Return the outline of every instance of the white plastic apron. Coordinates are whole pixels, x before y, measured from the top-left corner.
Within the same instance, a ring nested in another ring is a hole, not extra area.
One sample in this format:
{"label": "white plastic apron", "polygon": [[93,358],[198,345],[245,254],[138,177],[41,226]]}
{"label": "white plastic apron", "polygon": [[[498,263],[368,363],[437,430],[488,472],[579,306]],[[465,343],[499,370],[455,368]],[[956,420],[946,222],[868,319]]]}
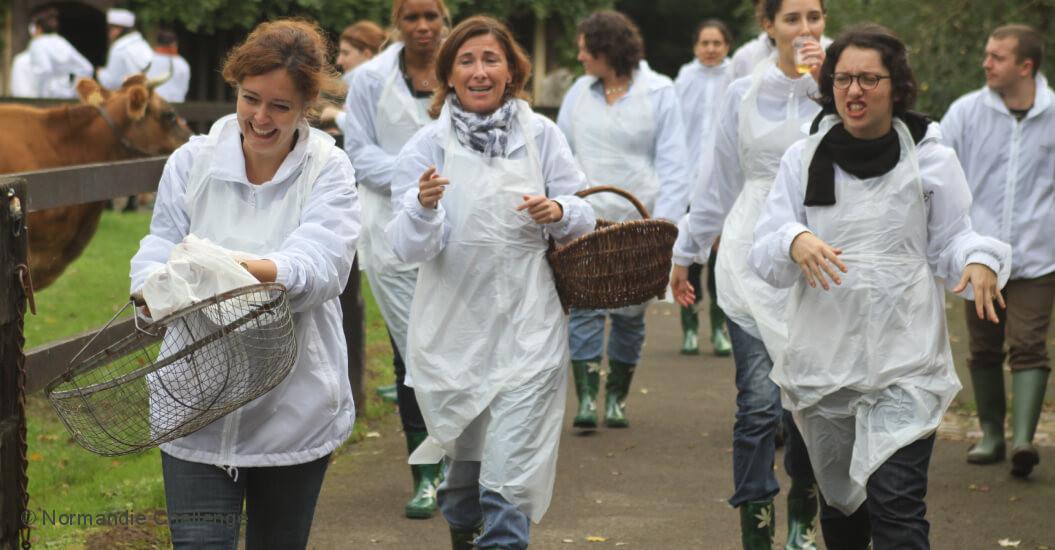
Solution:
{"label": "white plastic apron", "polygon": [[754,240],[754,229],[777,174],[783,154],[795,142],[805,137],[801,129],[812,117],[800,117],[797,98],[789,98],[788,115],[783,121],[771,121],[762,116],[757,105],[759,92],[765,72],[771,69],[770,63],[760,63],[753,72],[751,85],[741,102],[738,130],[740,160],[745,181],[742,190],[724,222],[715,273],[718,303],[729,318],[751,335],[762,340],[771,358],[781,357],[786,340],[787,328],[784,312],[789,290],[773,288],[750,269],[747,259]]}
{"label": "white plastic apron", "polygon": [[[844,251],[841,258],[849,270],[831,290],[811,289],[802,279],[795,285],[789,310],[789,340],[784,354],[778,361],[770,377],[782,388],[785,407],[791,409],[809,450],[817,480],[828,503],[849,515],[865,501],[867,478],[897,450],[934,432],[960,385],[955,374],[947,335],[944,295],[929,266],[926,254],[928,238],[927,214],[914,141],[907,127],[898,119],[894,120],[903,155],[898,165],[886,175],[863,180],[850,177],[837,187],[838,200],[834,206],[805,207],[810,227],[820,239]],[[802,178],[807,182],[809,164],[823,135],[839,119],[827,116],[819,132],[810,138],[803,153]]]}
{"label": "white plastic apron", "polygon": [[[575,145],[575,155],[592,186],[605,185],[614,186],[630,192],[641,201],[649,211],[653,212],[659,189],[659,180],[655,170],[653,157],[656,131],[652,107],[649,97],[649,74],[646,69],[637,69],[628,94],[611,105],[587,89],[580,94],[572,113],[573,141]],[[585,199],[595,210],[597,217],[612,221],[622,221],[641,218],[632,204],[622,197],[609,193],[599,193]]]}
{"label": "white plastic apron", "polygon": [[529,131],[532,113],[526,103],[518,102],[518,124],[527,144],[528,155],[522,159],[486,158],[461,146],[450,129],[445,151],[444,174],[450,181],[442,201],[451,230],[445,249],[434,259],[421,265],[412,308],[407,367],[415,382],[415,391],[430,437],[411,457],[411,463],[436,462],[438,452],[457,460],[481,461],[480,485],[497,492],[537,523],[548,507],[555,477],[557,452],[566,397],[567,367],[569,360],[567,326],[545,255],[547,244],[541,227],[524,211],[515,211],[523,196],[546,193],[535,138]]}
{"label": "white plastic apron", "polygon": [[[308,132],[307,152],[302,169],[284,194],[273,186],[286,185],[276,181],[252,188],[248,194],[239,192],[245,184],[213,180],[209,175],[218,142],[226,134],[240,131],[234,114],[215,123],[195,159],[184,196],[185,210],[191,214],[189,233],[209,240],[225,248],[263,256],[279,249],[284,241],[300,224],[300,215],[335,141],[323,132],[310,130],[306,123],[299,126],[299,132]],[[328,420],[339,407],[341,382],[333,369],[322,357],[320,332],[311,315],[295,312],[294,317],[297,357],[292,371],[278,386],[266,394],[196,432],[160,448],[177,456],[184,455],[176,449],[168,450],[167,445],[215,450],[219,455],[218,464],[240,466],[236,447],[240,440],[248,440],[247,447],[273,449],[276,455],[300,450],[301,432],[281,427],[291,418]],[[255,195],[266,192],[281,194],[281,198],[269,198],[267,209],[256,209]],[[252,418],[253,430],[246,433],[239,432],[243,417]],[[285,411],[286,419],[274,417],[274,411]],[[296,399],[295,415],[287,402]],[[258,455],[260,450],[251,450],[249,454]],[[268,430],[269,422],[278,427]]]}
{"label": "white plastic apron", "polygon": [[[417,264],[407,264],[399,261],[385,235],[385,227],[393,215],[390,193],[385,193],[361,184],[359,190],[362,212],[363,226],[359,249],[361,270],[365,271],[375,300],[401,356],[405,357],[407,330],[412,299],[417,276]],[[417,131],[430,121],[427,112],[428,98],[417,99],[402,91],[401,73],[397,67],[390,73],[380,96],[375,117],[375,131],[380,148],[394,157]]]}

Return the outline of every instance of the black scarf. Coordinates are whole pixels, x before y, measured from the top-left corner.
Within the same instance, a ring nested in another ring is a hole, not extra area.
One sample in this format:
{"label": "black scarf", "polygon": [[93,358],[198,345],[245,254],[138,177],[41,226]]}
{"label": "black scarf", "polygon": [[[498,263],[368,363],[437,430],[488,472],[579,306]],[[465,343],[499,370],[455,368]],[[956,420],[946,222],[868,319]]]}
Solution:
{"label": "black scarf", "polygon": [[[832,128],[822,139],[810,163],[804,206],[830,206],[835,204],[834,168],[836,164],[845,171],[861,179],[873,178],[887,173],[894,169],[900,158],[900,146],[897,134],[893,128],[884,136],[871,140],[864,140],[853,137],[840,122]],[[898,116],[908,127],[915,143],[919,143],[925,135],[930,121],[926,115],[909,112]],[[811,134],[817,132],[821,119],[827,114],[822,112],[814,121],[811,127]]]}

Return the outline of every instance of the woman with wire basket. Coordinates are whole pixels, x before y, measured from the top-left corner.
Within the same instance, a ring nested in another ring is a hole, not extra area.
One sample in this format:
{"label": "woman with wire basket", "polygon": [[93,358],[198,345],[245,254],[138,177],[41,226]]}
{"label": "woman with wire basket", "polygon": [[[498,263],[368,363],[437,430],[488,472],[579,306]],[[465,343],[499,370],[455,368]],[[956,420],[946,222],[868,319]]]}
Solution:
{"label": "woman with wire basket", "polygon": [[316,503],[331,452],[344,442],[353,429],[354,413],[338,297],[349,275],[359,232],[359,210],[353,170],[346,154],[323,132],[309,128],[306,120],[321,92],[337,86],[337,75],[328,61],[329,45],[317,25],[300,20],[280,20],[259,25],[244,42],[229,53],[222,75],[237,91],[237,112],[217,121],[207,136],[197,136],[170,156],[162,176],[151,226],[132,262],[132,290],[140,290],[150,275],[163,268],[173,250],[190,235],[253,256],[241,264],[257,281],[283,284],[292,311],[297,354],[290,374],[270,392],[193,433],[161,445],[169,523],[175,548],[227,548],[236,546],[245,503],[247,548],[305,548]]}

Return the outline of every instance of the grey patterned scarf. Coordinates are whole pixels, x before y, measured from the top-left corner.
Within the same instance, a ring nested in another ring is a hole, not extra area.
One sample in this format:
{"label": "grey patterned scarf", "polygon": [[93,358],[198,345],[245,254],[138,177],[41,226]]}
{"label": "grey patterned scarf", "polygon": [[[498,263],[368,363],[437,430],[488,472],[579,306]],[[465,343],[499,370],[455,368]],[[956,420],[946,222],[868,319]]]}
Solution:
{"label": "grey patterned scarf", "polygon": [[452,94],[449,101],[449,106],[454,130],[459,143],[465,147],[489,157],[505,157],[509,135],[516,112],[516,101],[507,99],[500,108],[488,115],[483,115],[465,111],[456,96]]}

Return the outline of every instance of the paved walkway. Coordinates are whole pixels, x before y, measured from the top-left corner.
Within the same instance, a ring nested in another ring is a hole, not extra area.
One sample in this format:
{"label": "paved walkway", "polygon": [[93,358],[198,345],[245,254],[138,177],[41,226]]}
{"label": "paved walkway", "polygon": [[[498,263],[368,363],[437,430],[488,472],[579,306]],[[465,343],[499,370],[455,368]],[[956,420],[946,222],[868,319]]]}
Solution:
{"label": "paved walkway", "polygon": [[[602,429],[585,435],[569,427],[576,399],[570,396],[553,503],[542,523],[532,529],[532,549],[610,548],[641,549],[734,549],[739,547],[739,513],[724,503],[731,491],[731,435],[735,395],[732,361],[707,355],[688,357],[677,354],[681,333],[675,307],[663,304],[650,308],[645,355],[636,373],[628,410],[631,427],[625,430]],[[1006,464],[989,467],[971,467],[962,460],[968,444],[954,434],[937,442],[931,469],[929,508],[934,549],[974,549],[1001,548],[1000,539],[1021,549],[1055,549],[1055,451],[1042,448],[1042,462],[1028,483],[1010,478]],[[405,462],[405,445],[395,414],[370,429],[381,435],[349,448],[331,465],[317,510],[311,542],[312,548],[429,550],[450,548],[445,522],[438,515],[430,520],[407,520],[402,517],[403,504],[409,496],[410,474]],[[778,500],[777,541],[782,547],[785,525],[783,500]],[[962,315],[954,317],[952,328],[962,327]],[[783,486],[787,477],[778,472]]]}

